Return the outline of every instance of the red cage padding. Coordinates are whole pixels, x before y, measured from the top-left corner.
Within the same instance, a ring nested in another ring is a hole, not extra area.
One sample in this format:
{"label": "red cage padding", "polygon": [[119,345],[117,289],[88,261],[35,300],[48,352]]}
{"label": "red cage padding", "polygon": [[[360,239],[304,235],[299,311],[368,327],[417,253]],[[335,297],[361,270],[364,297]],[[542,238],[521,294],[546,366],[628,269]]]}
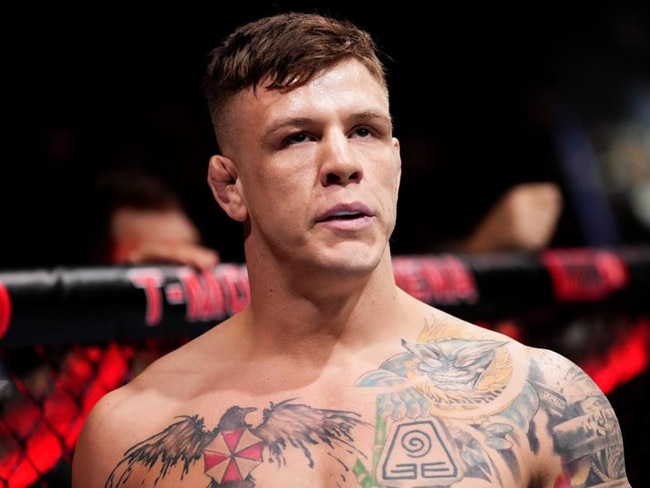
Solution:
{"label": "red cage padding", "polygon": [[[242,309],[249,301],[248,279],[245,265],[221,264],[212,271],[200,273],[184,266],[149,266],[38,270],[0,272],[0,347],[102,341],[161,336],[198,334]],[[554,249],[537,254],[509,253],[474,256],[449,255],[395,256],[393,260],[397,284],[406,291],[428,303],[471,320],[490,320],[547,307],[590,307],[646,313],[650,308],[647,291],[650,287],[650,245],[607,249]]]}

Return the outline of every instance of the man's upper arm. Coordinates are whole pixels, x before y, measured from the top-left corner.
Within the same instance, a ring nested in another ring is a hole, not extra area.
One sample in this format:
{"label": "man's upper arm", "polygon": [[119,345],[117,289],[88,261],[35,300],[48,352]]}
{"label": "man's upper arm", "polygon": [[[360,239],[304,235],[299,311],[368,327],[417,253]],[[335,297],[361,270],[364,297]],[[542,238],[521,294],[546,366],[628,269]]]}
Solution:
{"label": "man's upper arm", "polygon": [[119,459],[119,447],[116,443],[116,439],[119,439],[119,432],[111,431],[119,424],[110,420],[112,410],[110,406],[111,402],[105,397],[100,400],[92,410],[85,422],[75,447],[72,463],[72,488],[104,488],[111,470],[114,466],[115,459]]}
{"label": "man's upper arm", "polygon": [[540,409],[546,413],[548,420],[547,428],[553,440],[553,450],[561,458],[563,475],[567,481],[571,480],[570,486],[594,486],[609,482],[614,486],[629,487],[625,471],[624,446],[620,427],[617,417],[608,399],[591,378],[580,368],[571,361],[556,353],[545,350],[535,350],[532,357],[529,379],[539,395]]}

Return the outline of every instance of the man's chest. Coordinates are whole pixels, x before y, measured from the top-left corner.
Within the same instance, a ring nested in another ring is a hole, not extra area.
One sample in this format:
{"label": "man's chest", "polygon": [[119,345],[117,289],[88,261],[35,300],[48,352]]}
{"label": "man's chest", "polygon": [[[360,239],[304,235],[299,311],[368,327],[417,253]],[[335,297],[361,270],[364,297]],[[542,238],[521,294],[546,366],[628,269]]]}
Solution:
{"label": "man's chest", "polygon": [[156,433],[130,446],[114,471],[108,487],[131,486],[164,488],[205,487],[358,487],[486,486],[526,486],[525,466],[519,461],[527,431],[511,422],[477,414],[467,416],[434,414],[430,403],[418,397],[417,392],[400,389],[388,391],[341,388],[337,390],[293,391],[264,401],[252,396],[229,397],[187,405],[183,413],[178,412],[154,429]]}

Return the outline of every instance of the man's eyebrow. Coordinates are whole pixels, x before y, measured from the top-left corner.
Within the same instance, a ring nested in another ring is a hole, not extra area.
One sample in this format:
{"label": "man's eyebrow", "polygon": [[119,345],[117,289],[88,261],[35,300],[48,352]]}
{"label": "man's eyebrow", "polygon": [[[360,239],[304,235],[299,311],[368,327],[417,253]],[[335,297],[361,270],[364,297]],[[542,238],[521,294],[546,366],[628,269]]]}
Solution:
{"label": "man's eyebrow", "polygon": [[[316,119],[308,117],[287,117],[285,118],[281,118],[272,123],[265,132],[266,136],[286,128],[303,128],[315,123]],[[373,110],[365,110],[352,114],[349,118],[350,120],[357,121],[367,121],[377,119],[388,123],[392,126],[392,118],[384,112]]]}
{"label": "man's eyebrow", "polygon": [[390,124],[391,128],[393,123],[392,118],[389,114],[382,112],[374,110],[363,111],[358,113],[353,116],[354,119],[364,120],[368,120],[379,119]]}
{"label": "man's eyebrow", "polygon": [[357,113],[353,116],[356,118],[369,118],[371,119],[378,118],[390,121],[391,119],[390,115],[380,111],[374,110],[366,110]]}
{"label": "man's eyebrow", "polygon": [[314,122],[314,119],[307,117],[285,117],[287,118],[282,118],[275,121],[269,126],[265,132],[265,134],[272,134],[283,129],[288,128],[300,128],[305,127],[310,124]]}

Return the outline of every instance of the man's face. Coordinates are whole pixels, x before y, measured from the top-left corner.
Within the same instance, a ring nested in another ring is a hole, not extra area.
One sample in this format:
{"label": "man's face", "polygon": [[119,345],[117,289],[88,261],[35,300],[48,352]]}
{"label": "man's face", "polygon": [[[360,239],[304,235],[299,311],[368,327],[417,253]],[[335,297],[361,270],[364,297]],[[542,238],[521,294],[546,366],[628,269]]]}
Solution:
{"label": "man's face", "polygon": [[401,167],[398,141],[393,137],[387,93],[359,61],[350,58],[321,73],[305,85],[288,91],[250,89],[239,94],[231,107],[233,116],[223,154],[232,160],[237,169],[236,184],[247,209],[247,249],[262,259],[273,257],[283,263],[295,263],[307,272],[311,264],[348,271],[372,269],[387,249],[388,240],[394,228]]}

